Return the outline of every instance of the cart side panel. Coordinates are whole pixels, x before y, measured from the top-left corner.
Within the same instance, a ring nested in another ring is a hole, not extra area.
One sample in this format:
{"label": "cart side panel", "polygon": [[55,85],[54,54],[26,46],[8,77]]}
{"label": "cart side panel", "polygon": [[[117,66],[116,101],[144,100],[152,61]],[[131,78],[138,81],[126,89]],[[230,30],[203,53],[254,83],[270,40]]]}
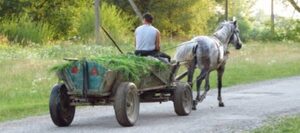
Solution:
{"label": "cart side panel", "polygon": [[108,69],[107,69],[101,65],[95,62],[86,62],[88,63],[87,67],[88,66],[89,83],[89,87],[88,94],[95,95],[99,94],[104,91],[103,90],[104,84],[106,80],[105,78],[106,74],[108,71]]}
{"label": "cart side panel", "polygon": [[77,94],[82,94],[83,86],[83,70],[84,72],[82,64],[78,61],[77,61],[73,63],[71,63],[73,64],[69,67],[64,70],[66,71],[63,71],[64,78],[63,79],[67,84],[69,87],[68,89],[73,92]]}
{"label": "cart side panel", "polygon": [[64,69],[65,70],[59,73],[59,74],[61,78],[65,83],[71,94],[82,96],[84,87],[83,83],[84,77],[84,73],[87,72],[88,78],[88,88],[87,93],[88,95],[97,96],[102,96],[103,94],[108,92],[110,88],[107,88],[111,83],[107,76],[111,75],[108,70],[100,64],[99,64],[95,62],[87,61],[86,64],[87,67],[84,67],[85,61],[74,61],[70,66]]}
{"label": "cart side panel", "polygon": [[163,70],[153,69],[149,71],[151,71],[151,75],[144,77],[146,78],[141,79],[142,83],[141,81],[141,87],[139,88],[145,88],[158,86],[163,85],[169,85],[170,81],[171,68],[167,68]]}

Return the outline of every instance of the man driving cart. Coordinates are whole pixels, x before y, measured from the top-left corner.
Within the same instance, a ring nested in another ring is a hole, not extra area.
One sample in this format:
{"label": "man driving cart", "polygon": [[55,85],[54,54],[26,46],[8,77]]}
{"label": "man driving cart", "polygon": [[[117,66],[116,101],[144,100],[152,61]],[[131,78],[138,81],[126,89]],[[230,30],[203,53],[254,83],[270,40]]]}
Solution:
{"label": "man driving cart", "polygon": [[139,26],[135,31],[135,45],[136,51],[135,49],[135,54],[141,56],[151,56],[161,58],[167,58],[170,63],[171,58],[170,57],[170,56],[162,52],[160,52],[160,33],[158,29],[153,26],[152,27],[153,17],[151,14],[147,13],[143,15],[143,25]]}

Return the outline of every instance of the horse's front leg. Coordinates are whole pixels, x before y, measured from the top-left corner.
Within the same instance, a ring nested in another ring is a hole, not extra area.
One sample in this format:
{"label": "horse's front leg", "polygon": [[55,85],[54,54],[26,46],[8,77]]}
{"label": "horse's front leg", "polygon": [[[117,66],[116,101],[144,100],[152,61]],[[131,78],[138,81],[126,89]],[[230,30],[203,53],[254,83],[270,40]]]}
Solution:
{"label": "horse's front leg", "polygon": [[218,78],[217,76],[218,84],[218,98],[217,98],[219,102],[219,107],[224,107],[224,103],[223,103],[221,94],[222,84],[222,79],[225,68],[225,66],[221,66],[217,71],[217,74]]}

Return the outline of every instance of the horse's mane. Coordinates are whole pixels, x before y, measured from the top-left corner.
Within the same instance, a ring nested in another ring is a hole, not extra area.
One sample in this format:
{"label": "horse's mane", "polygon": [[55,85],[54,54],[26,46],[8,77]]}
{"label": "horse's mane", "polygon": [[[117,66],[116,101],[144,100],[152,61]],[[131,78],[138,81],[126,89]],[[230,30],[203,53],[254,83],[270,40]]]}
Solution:
{"label": "horse's mane", "polygon": [[224,42],[228,41],[226,39],[228,38],[225,38],[229,36],[228,34],[232,32],[233,30],[232,31],[233,27],[231,25],[231,21],[223,21],[225,22],[221,22],[218,27],[217,27],[215,31],[214,36],[216,36],[220,41]]}
{"label": "horse's mane", "polygon": [[224,22],[220,22],[218,26],[215,30],[215,32],[219,31],[221,29],[225,26],[229,26],[231,23],[231,21],[222,21]]}
{"label": "horse's mane", "polygon": [[[184,42],[177,47],[175,56],[174,57],[175,60],[180,62],[181,61],[186,61],[193,60],[193,48],[198,44],[196,40],[197,37],[189,41],[185,42]],[[232,26],[231,21],[227,21],[220,23],[218,27],[216,28],[216,32],[213,34],[222,42],[226,42],[230,33],[232,32]]]}

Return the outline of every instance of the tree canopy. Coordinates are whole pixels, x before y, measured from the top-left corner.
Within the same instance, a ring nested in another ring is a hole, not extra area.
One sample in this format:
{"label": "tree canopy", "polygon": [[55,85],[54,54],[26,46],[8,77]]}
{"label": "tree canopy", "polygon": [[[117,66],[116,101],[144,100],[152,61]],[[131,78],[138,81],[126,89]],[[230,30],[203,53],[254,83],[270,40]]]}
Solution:
{"label": "tree canopy", "polygon": [[[37,25],[39,24],[42,29],[37,29],[34,31],[38,32],[42,30],[51,35],[51,40],[63,40],[78,36],[83,40],[88,40],[93,37],[94,19],[93,15],[94,9],[94,0],[69,0],[65,1],[61,0],[0,0],[0,33],[7,35],[12,33],[17,34],[27,34],[27,32],[16,32],[14,27],[19,24],[9,25],[11,23],[21,23],[21,21],[28,21],[24,25],[32,23],[31,25]],[[214,31],[219,22],[223,21],[225,17],[224,11],[225,5],[224,0],[215,0],[211,1],[203,0],[165,0],[161,1],[155,0],[133,0],[141,12],[144,13],[148,12],[154,15],[154,25],[162,32],[165,37],[171,37],[190,38],[197,35],[210,34]],[[104,9],[102,9],[102,24],[109,28],[109,30],[119,37],[126,37],[128,33],[133,31],[135,27],[140,26],[140,21],[130,5],[128,0],[101,0]],[[242,32],[241,33],[243,39],[256,35],[254,31],[260,31],[263,29],[257,27],[257,23],[264,25],[260,27],[268,27],[269,19],[265,22],[264,22],[255,16],[251,15],[253,6],[257,0],[228,0],[229,14],[230,20],[233,16],[238,19],[240,28]],[[299,13],[299,5],[293,0],[281,0],[284,2],[289,2]],[[45,31],[50,30],[49,33]]]}

